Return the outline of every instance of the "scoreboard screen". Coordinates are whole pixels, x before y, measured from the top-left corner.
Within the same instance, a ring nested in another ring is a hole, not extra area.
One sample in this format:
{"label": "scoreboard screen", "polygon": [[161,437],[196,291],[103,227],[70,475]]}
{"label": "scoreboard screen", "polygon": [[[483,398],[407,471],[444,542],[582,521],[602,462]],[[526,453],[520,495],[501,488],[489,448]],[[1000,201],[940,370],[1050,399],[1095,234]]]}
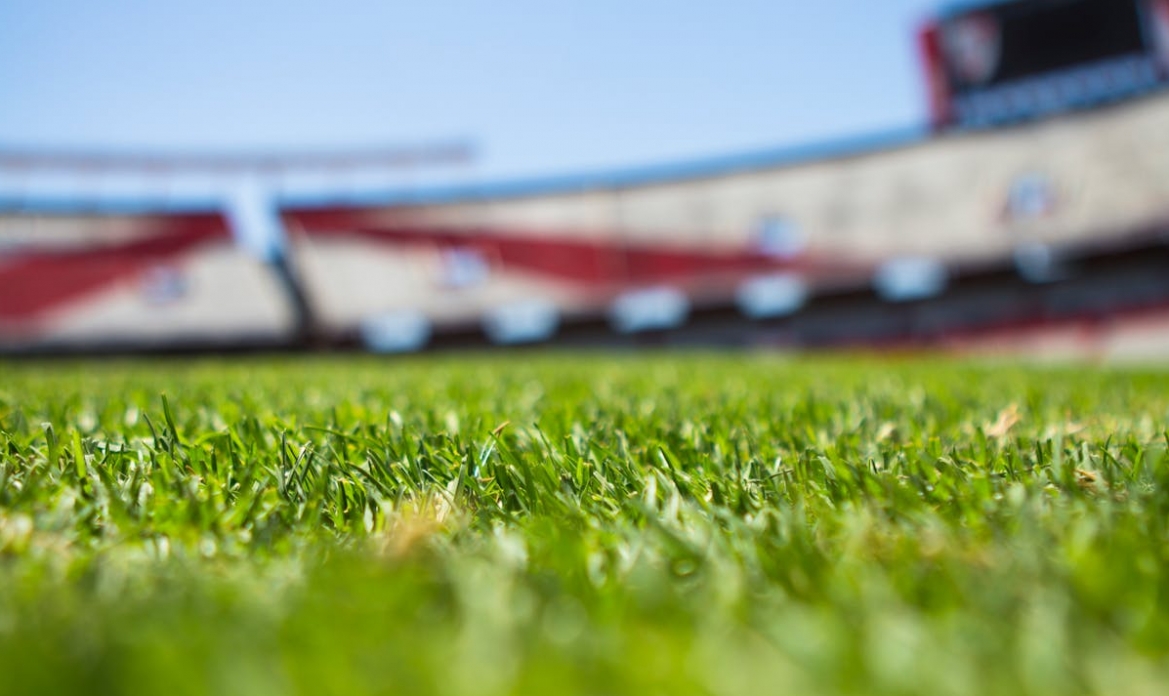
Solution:
{"label": "scoreboard screen", "polygon": [[1010,0],[954,10],[926,28],[923,39],[936,123],[975,126],[991,126],[1121,99],[1149,90],[1165,79],[1169,44],[1169,0]]}
{"label": "scoreboard screen", "polygon": [[942,28],[943,49],[952,82],[959,89],[985,87],[1104,59],[1144,53],[1146,49],[1139,6],[1132,0],[1050,0],[1046,2],[1015,2],[991,6],[944,22]]}

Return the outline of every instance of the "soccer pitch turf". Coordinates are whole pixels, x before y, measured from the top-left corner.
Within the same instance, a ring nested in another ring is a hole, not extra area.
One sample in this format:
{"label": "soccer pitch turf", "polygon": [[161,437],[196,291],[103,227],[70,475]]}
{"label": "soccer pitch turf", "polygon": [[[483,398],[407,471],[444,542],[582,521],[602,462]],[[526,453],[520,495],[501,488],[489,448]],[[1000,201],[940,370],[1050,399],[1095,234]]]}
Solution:
{"label": "soccer pitch turf", "polygon": [[21,362],[0,365],[0,690],[13,694],[762,694],[1160,694],[1169,680],[1169,373],[1088,367],[839,358],[786,360],[742,355],[516,355],[397,360],[295,358],[181,362]]}

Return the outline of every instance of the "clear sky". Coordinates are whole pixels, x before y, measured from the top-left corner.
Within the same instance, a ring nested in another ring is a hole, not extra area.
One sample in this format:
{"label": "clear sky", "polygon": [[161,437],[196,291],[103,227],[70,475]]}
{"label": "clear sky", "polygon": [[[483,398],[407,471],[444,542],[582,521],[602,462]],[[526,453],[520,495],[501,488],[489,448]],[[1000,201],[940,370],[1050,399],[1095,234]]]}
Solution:
{"label": "clear sky", "polygon": [[927,0],[721,0],[717,2],[639,0],[523,1],[389,0],[0,0],[0,146],[181,151],[314,150],[468,139],[479,152],[476,177],[497,178],[594,170],[714,155],[915,125],[924,120],[924,99],[912,34],[934,3]]}

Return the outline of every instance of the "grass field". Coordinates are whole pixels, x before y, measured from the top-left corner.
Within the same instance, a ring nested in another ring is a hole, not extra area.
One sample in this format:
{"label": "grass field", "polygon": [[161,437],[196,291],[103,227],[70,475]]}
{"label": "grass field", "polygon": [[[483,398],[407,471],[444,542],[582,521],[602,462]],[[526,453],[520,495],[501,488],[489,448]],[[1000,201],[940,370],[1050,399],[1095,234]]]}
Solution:
{"label": "grass field", "polygon": [[516,356],[396,361],[299,359],[181,362],[0,364],[0,691],[6,694],[745,694],[1162,694],[1169,679],[1169,373],[962,363],[718,356]]}

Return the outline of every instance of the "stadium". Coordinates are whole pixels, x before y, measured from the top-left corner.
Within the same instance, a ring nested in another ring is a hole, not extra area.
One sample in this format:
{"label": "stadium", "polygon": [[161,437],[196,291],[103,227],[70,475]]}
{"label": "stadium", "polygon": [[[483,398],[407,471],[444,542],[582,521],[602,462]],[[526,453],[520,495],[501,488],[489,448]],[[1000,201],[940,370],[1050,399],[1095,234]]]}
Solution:
{"label": "stadium", "polygon": [[[989,0],[948,4],[909,28],[929,120],[917,128],[576,175],[476,177],[477,147],[455,138],[407,146],[278,151],[91,149],[25,145],[0,148],[0,694],[452,696],[1027,696],[1162,695],[1169,680],[1169,38],[1169,0]],[[541,100],[558,77],[600,74],[599,89],[558,114],[601,96],[626,120],[676,111],[658,91],[638,102],[646,75],[623,73],[645,55],[694,102],[712,99],[692,72],[730,51],[733,77],[778,55],[802,71],[808,49],[843,53],[853,37],[839,19],[897,17],[885,4],[722,2],[698,11],[679,3],[440,3],[222,3],[62,3],[0,7],[0,93],[66,105],[55,115],[6,100],[0,130],[39,119],[108,137],[163,121],[168,144],[205,119],[211,132],[241,120],[268,132],[289,116],[263,82],[289,63],[297,105],[319,129],[356,127],[346,96],[417,60],[411,37],[444,69],[384,85],[380,99],[409,105],[412,80],[432,95],[431,74],[488,83],[472,45],[504,55],[504,88],[574,41],[587,70],[537,74]],[[122,105],[190,89],[169,120]],[[703,112],[677,131],[694,140],[725,116]],[[826,90],[830,79],[797,75],[792,83]],[[509,120],[525,106],[497,94]],[[234,88],[249,109],[227,109]]]}
{"label": "stadium", "polygon": [[1169,282],[1163,272],[1169,219],[1169,166],[1159,152],[1169,143],[1169,7],[1164,2],[1013,3],[945,8],[917,37],[932,123],[927,128],[588,175],[377,191],[320,190],[295,196],[280,188],[281,177],[298,173],[456,161],[470,155],[457,144],[388,152],[186,157],[11,150],[0,154],[0,166],[11,180],[39,176],[240,176],[258,184],[241,199],[159,202],[129,197],[47,199],[10,193],[0,203],[0,344],[7,353],[363,348],[384,353],[498,344],[589,346],[669,345],[798,348],[865,346],[1017,351],[1120,358],[1155,358],[1169,341]]}

